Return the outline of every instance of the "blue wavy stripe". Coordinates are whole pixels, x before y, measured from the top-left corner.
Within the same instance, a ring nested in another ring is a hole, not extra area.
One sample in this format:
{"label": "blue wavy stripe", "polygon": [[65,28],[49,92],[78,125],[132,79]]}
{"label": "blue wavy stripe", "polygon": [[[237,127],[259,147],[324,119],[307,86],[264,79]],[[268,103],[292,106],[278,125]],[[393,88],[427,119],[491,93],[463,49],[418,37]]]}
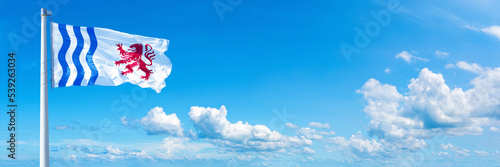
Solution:
{"label": "blue wavy stripe", "polygon": [[84,44],[84,40],[79,26],[73,26],[73,30],[77,40],[77,44],[72,56],[73,63],[75,66],[77,70],[77,74],[76,78],[73,83],[73,85],[78,86],[80,86],[85,74],[83,67],[81,64],[80,59],[80,55],[82,51]]}
{"label": "blue wavy stripe", "polygon": [[59,64],[61,65],[63,72],[62,76],[58,83],[58,87],[66,87],[66,84],[68,79],[70,75],[70,70],[65,58],[66,54],[71,42],[70,38],[66,29],[66,24],[58,24],[58,28],[63,39],[63,43],[61,49],[59,50],[58,57]]}
{"label": "blue wavy stripe", "polygon": [[88,27],[87,30],[91,42],[90,45],[89,51],[87,52],[86,59],[88,65],[91,70],[91,76],[88,83],[88,86],[93,85],[95,85],[95,82],[98,77],[98,71],[93,61],[93,56],[98,44],[94,30],[94,28],[92,27]]}

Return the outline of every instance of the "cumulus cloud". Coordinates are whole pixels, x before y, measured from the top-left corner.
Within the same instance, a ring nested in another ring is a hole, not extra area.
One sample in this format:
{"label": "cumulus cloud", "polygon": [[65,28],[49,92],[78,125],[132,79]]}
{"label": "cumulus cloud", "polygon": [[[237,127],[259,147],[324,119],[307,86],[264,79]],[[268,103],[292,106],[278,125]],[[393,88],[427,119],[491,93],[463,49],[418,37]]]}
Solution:
{"label": "cumulus cloud", "polygon": [[[497,121],[500,117],[500,68],[492,69],[487,68],[477,77],[471,81],[472,88],[465,91],[460,88],[451,89],[446,83],[442,75],[434,73],[426,68],[423,68],[417,78],[412,79],[408,85],[408,92],[400,93],[396,87],[388,84],[383,84],[375,79],[370,79],[356,92],[362,94],[367,104],[363,110],[371,120],[367,131],[370,137],[376,136],[379,141],[371,142],[373,150],[381,149],[383,154],[374,154],[379,155],[389,156],[393,153],[403,150],[414,152],[427,146],[424,140],[437,135],[476,135],[480,134],[484,131],[482,127]],[[329,138],[331,143],[337,144],[348,143],[343,145],[348,148],[349,141],[340,137]],[[456,151],[456,154],[464,156],[470,155],[470,151],[464,149]],[[360,155],[369,155],[358,149],[350,149],[353,154]],[[352,136],[351,139],[359,139],[360,134]]]}
{"label": "cumulus cloud", "polygon": [[485,151],[482,151],[474,150],[474,153],[478,156],[485,156],[489,155],[489,153]]}
{"label": "cumulus cloud", "polygon": [[128,121],[126,117],[124,116],[123,115],[120,119],[121,121],[122,126],[123,125],[127,125],[128,123]]}
{"label": "cumulus cloud", "polygon": [[166,137],[168,138],[164,138],[162,144],[159,148],[164,150],[161,152],[165,154],[162,155],[167,159],[174,157],[174,153],[184,150],[187,148],[186,144],[189,138]]}
{"label": "cumulus cloud", "polygon": [[437,50],[436,49],[435,54],[438,58],[446,58],[450,55],[449,54],[448,52],[445,52]]}
{"label": "cumulus cloud", "polygon": [[451,63],[449,63],[445,65],[445,68],[448,69],[455,68],[455,65]]}
{"label": "cumulus cloud", "polygon": [[495,25],[485,28],[481,29],[482,32],[486,33],[495,37],[500,40],[500,26]]}
{"label": "cumulus cloud", "polygon": [[323,123],[317,122],[310,122],[308,125],[311,127],[315,128],[319,128],[328,129],[330,128],[330,125],[327,123],[321,124]]}
{"label": "cumulus cloud", "polygon": [[420,73],[419,77],[411,80],[408,86],[409,92],[403,95],[398,92],[395,86],[381,83],[374,79],[368,80],[362,88],[356,92],[363,94],[365,99],[368,103],[364,110],[372,120],[370,122],[370,134],[383,138],[409,139],[409,137],[418,138],[425,138],[430,137],[436,134],[457,135],[474,135],[481,134],[483,130],[481,126],[489,123],[499,117],[498,107],[500,103],[500,69],[489,70],[471,82],[474,87],[464,92],[461,88],[451,89],[446,85],[442,75],[434,73],[425,67]]}
{"label": "cumulus cloud", "polygon": [[455,148],[451,143],[445,144],[441,143],[443,144],[440,144],[440,148],[446,150],[453,150],[451,149]]}
{"label": "cumulus cloud", "polygon": [[456,67],[464,70],[472,72],[478,74],[484,73],[484,68],[481,66],[475,63],[468,63],[464,61],[459,61],[456,63]]}
{"label": "cumulus cloud", "polygon": [[130,159],[131,158],[143,160],[144,159],[148,159],[153,160],[154,158],[148,154],[147,153],[146,151],[142,150],[132,150],[124,149],[126,150],[121,150],[118,148],[114,148],[111,146],[107,146],[104,152],[102,153],[96,153],[86,154],[86,156],[81,157],[84,158],[88,158],[95,159],[95,158],[104,160],[109,161],[114,161],[126,159]]}
{"label": "cumulus cloud", "polygon": [[141,120],[131,120],[131,119],[124,116],[122,116],[121,118],[120,116],[120,121],[123,126],[133,129],[136,129],[140,127],[141,125],[139,121]]}
{"label": "cumulus cloud", "polygon": [[123,150],[122,152],[119,148],[114,148],[110,145],[108,146],[104,149],[108,152],[107,153],[114,155],[121,155],[123,154]]}
{"label": "cumulus cloud", "polygon": [[352,135],[350,139],[346,139],[345,137],[334,137],[328,138],[327,142],[332,144],[332,146],[327,148],[336,151],[342,151],[346,153],[351,154],[357,157],[365,157],[382,156],[386,153],[384,153],[385,149],[384,149],[382,144],[378,142],[374,139],[368,140],[370,139],[365,139],[361,134],[361,132],[357,132],[356,134]]}
{"label": "cumulus cloud", "polygon": [[314,129],[308,128],[310,127],[307,127],[303,128],[297,129],[297,133],[300,135],[302,135],[309,139],[320,140],[326,135],[335,135],[335,132],[333,131],[328,131],[330,132],[324,131],[319,131]]}
{"label": "cumulus cloud", "polygon": [[129,159],[133,158],[134,159],[140,159],[138,160],[148,159],[153,160],[153,157],[152,157],[145,152],[147,151],[141,150],[136,150],[122,149],[109,145],[103,148],[101,146],[99,150],[95,150],[90,149],[85,146],[80,146],[80,147],[72,145],[67,145],[65,149],[76,151],[74,152],[66,152],[69,153],[75,153],[75,155],[71,156],[71,160],[75,162],[78,160],[88,161],[91,160],[98,160],[111,161],[111,162],[119,160]]}
{"label": "cumulus cloud", "polygon": [[57,150],[65,150],[66,152],[73,151],[78,152],[82,152],[87,154],[90,153],[94,153],[94,150],[84,145],[83,146],[73,145],[64,145],[66,146],[58,147],[53,147],[50,149],[54,151]]}
{"label": "cumulus cloud", "polygon": [[313,149],[306,147],[304,147],[304,153],[309,154],[315,154],[315,151]]}
{"label": "cumulus cloud", "polygon": [[[218,152],[214,152],[216,147],[212,144],[207,142],[196,140],[186,137],[182,137],[168,136],[158,142],[146,143],[141,142],[128,145],[114,143],[104,142],[88,141],[88,139],[82,140],[66,140],[60,143],[56,143],[52,144],[51,151],[54,152],[56,151],[66,155],[76,155],[75,159],[83,161],[95,160],[112,161],[110,162],[129,160],[133,161],[149,159],[150,160],[191,160],[210,159],[219,155],[229,156],[229,154],[225,154]],[[121,147],[117,147],[118,144]]]}
{"label": "cumulus cloud", "polygon": [[449,144],[440,144],[440,148],[444,150],[447,150],[452,151],[458,155],[461,156],[470,156],[470,150],[467,150],[467,149],[455,146],[451,145],[453,144],[447,143]]}
{"label": "cumulus cloud", "polygon": [[294,129],[298,128],[298,126],[292,123],[286,123],[285,126],[290,129]]}
{"label": "cumulus cloud", "polygon": [[413,138],[397,140],[385,139],[379,139],[378,141],[374,139],[370,139],[362,135],[360,131],[355,134],[348,140],[343,137],[329,137],[326,141],[332,145],[326,145],[327,151],[339,151],[344,152],[345,155],[356,158],[368,159],[377,158],[392,158],[405,153],[415,153],[419,150],[427,146],[423,139],[411,139]]}
{"label": "cumulus cloud", "polygon": [[415,56],[411,54],[407,51],[401,51],[403,52],[399,53],[394,57],[399,58],[400,58],[407,62],[408,63],[415,62],[416,60],[425,61],[430,61],[427,59]]}
{"label": "cumulus cloud", "polygon": [[291,151],[292,153],[290,154],[300,154],[309,155],[316,154],[315,150],[312,149],[308,147],[305,147],[301,149],[295,149]]}
{"label": "cumulus cloud", "polygon": [[387,68],[383,71],[388,74],[391,72],[390,68]]}
{"label": "cumulus cloud", "polygon": [[270,130],[267,126],[261,125],[251,125],[246,122],[244,123],[240,121],[233,123],[229,122],[226,117],[228,113],[224,105],[219,109],[206,107],[208,108],[193,106],[189,113],[190,118],[198,132],[198,137],[203,138],[217,145],[238,150],[243,149],[259,151],[266,150],[278,150],[284,148],[299,147],[312,144],[312,141],[304,137],[291,137],[280,134],[279,132]]}
{"label": "cumulus cloud", "polygon": [[76,163],[78,162],[78,159],[76,155],[68,155],[68,156],[64,158],[67,160],[72,161]]}
{"label": "cumulus cloud", "polygon": [[439,156],[450,157],[451,155],[447,152],[438,152],[437,155]]}
{"label": "cumulus cloud", "polygon": [[163,108],[157,107],[155,107],[148,112],[148,115],[140,119],[140,124],[142,125],[149,135],[161,134],[165,134],[177,136],[184,136],[183,132],[184,130],[181,126],[181,124],[179,119],[175,113],[168,115],[163,111]]}
{"label": "cumulus cloud", "polygon": [[146,151],[143,150],[139,151],[134,151],[128,152],[130,153],[126,156],[131,157],[137,158],[142,160],[143,159],[147,159],[154,160],[152,156],[148,155]]}
{"label": "cumulus cloud", "polygon": [[489,130],[493,132],[500,132],[500,129],[495,127],[490,127]]}
{"label": "cumulus cloud", "polygon": [[214,148],[213,144],[207,143],[196,143],[186,137],[168,137],[164,138],[160,146],[157,150],[157,155],[156,156],[161,159],[167,159],[171,160],[174,159],[191,158],[196,156],[199,151],[205,149],[210,148]]}

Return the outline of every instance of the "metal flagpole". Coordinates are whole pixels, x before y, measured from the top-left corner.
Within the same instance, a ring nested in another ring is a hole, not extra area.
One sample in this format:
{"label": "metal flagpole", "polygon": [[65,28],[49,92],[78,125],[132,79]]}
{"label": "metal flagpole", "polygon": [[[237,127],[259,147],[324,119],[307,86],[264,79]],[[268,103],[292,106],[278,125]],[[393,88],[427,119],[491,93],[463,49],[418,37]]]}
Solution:
{"label": "metal flagpole", "polygon": [[40,167],[49,167],[49,147],[48,124],[48,98],[47,94],[48,90],[47,83],[47,43],[46,36],[47,38],[46,29],[46,17],[51,15],[51,12],[46,10],[47,9],[43,8],[41,10],[41,51],[40,86]]}

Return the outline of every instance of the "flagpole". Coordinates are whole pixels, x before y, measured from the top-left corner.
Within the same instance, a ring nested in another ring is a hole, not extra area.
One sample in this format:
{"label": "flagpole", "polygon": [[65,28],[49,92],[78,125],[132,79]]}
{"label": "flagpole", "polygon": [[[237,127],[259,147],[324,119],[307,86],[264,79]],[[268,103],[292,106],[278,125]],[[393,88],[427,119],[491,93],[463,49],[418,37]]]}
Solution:
{"label": "flagpole", "polygon": [[41,57],[40,80],[40,167],[49,167],[49,151],[48,146],[49,148],[48,123],[48,98],[47,94],[48,90],[47,85],[47,50],[46,17],[51,15],[50,11],[47,11],[44,7],[41,10]]}

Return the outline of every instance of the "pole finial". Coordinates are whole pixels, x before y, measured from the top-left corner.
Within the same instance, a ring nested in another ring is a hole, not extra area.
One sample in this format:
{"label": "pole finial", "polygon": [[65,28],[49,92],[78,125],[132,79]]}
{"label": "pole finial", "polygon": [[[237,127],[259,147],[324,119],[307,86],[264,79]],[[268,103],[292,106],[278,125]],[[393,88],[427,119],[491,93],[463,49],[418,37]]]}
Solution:
{"label": "pole finial", "polygon": [[45,8],[41,8],[41,16],[51,16],[51,11],[49,11]]}

